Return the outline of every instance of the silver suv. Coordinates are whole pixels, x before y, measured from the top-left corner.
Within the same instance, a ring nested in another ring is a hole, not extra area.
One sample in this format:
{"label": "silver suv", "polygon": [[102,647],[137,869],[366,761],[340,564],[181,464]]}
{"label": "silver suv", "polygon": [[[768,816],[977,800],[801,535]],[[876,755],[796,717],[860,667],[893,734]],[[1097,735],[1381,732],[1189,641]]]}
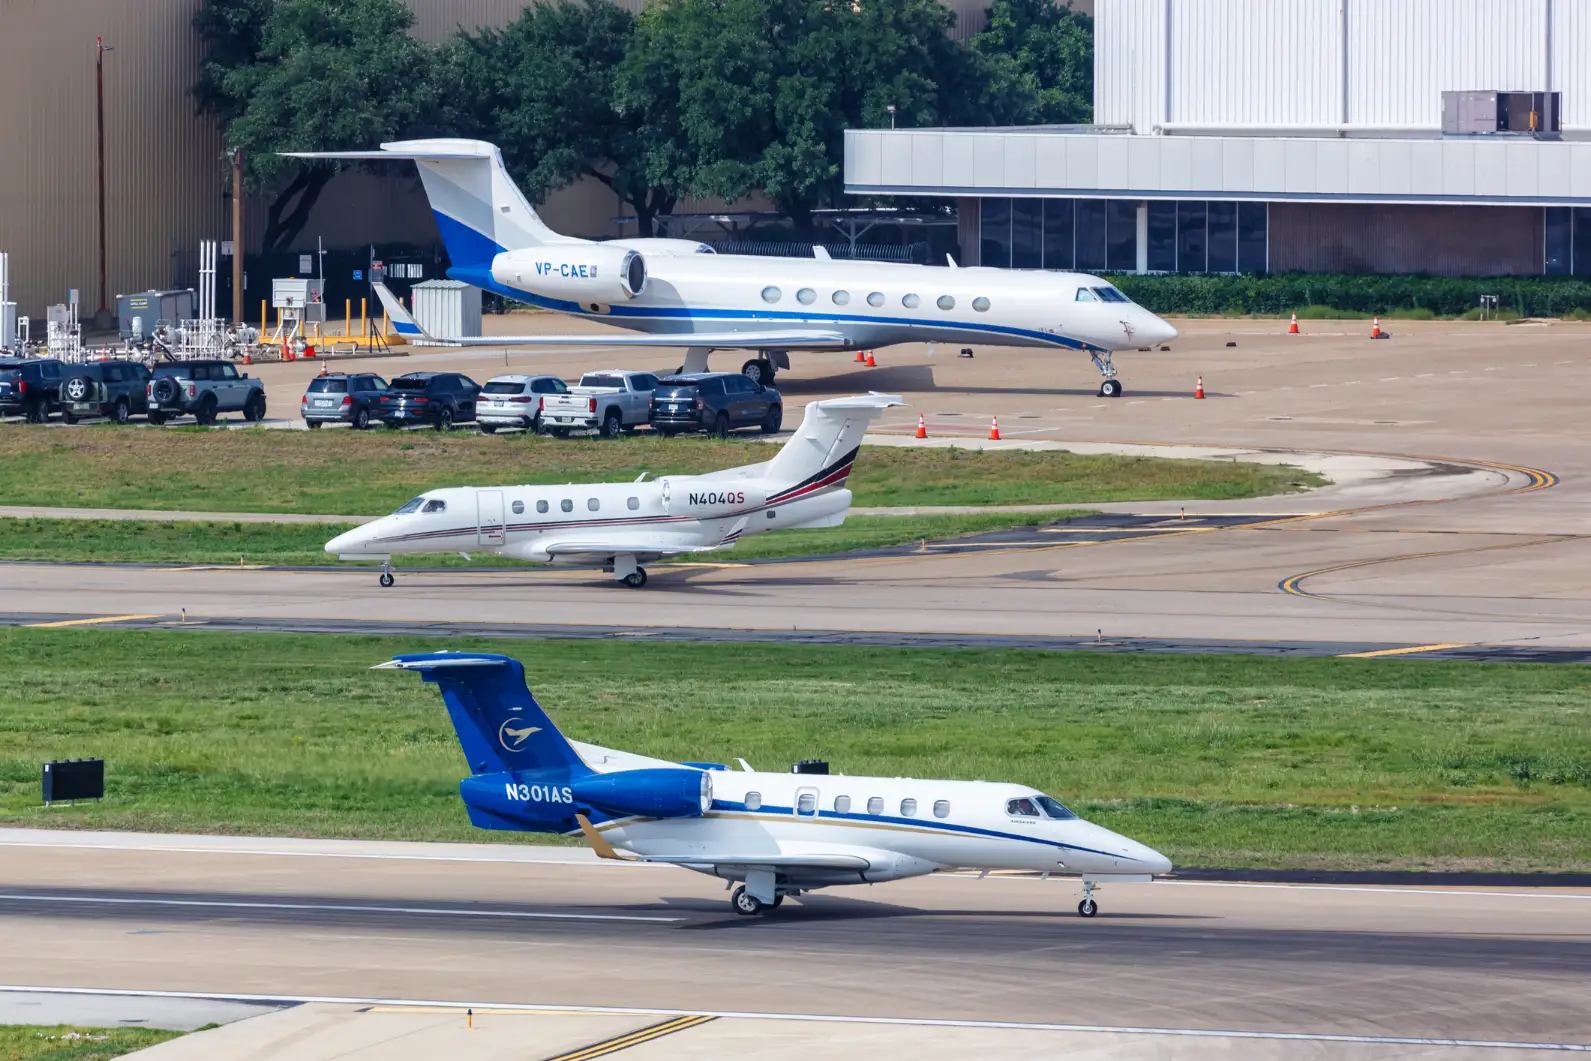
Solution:
{"label": "silver suv", "polygon": [[239,372],[231,362],[195,360],[156,364],[153,369],[153,377],[147,385],[148,419],[153,424],[162,424],[174,417],[191,414],[201,424],[212,424],[222,412],[242,412],[245,419],[254,422],[264,420],[266,413],[266,398],[263,383]]}

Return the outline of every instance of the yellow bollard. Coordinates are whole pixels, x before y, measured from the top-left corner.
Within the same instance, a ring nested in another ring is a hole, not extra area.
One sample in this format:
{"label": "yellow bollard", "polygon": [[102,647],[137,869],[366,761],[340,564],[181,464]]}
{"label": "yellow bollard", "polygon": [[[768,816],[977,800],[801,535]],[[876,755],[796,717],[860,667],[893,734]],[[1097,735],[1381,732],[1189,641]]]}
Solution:
{"label": "yellow bollard", "polygon": [[268,319],[267,300],[262,299],[261,305],[262,309],[261,314],[261,330],[262,334],[268,331]]}
{"label": "yellow bollard", "polygon": [[367,298],[361,298],[361,337],[368,337]]}
{"label": "yellow bollard", "polygon": [[344,336],[346,338],[351,336],[351,299],[345,299],[345,325]]}

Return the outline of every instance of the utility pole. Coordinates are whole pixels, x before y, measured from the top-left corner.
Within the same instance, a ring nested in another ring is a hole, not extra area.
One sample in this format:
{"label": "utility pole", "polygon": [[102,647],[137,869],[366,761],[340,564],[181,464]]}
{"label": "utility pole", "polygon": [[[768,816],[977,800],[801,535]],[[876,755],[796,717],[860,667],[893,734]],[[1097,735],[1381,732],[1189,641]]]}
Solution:
{"label": "utility pole", "polygon": [[233,246],[232,283],[233,302],[232,313],[234,323],[241,325],[244,321],[244,258],[243,149],[238,147],[232,150],[232,242]]}
{"label": "utility pole", "polygon": [[100,327],[107,327],[111,318],[108,308],[105,187],[104,94],[103,59],[104,53],[109,50],[103,44],[102,38],[96,37],[97,144],[98,194],[99,308],[95,316],[95,324]]}

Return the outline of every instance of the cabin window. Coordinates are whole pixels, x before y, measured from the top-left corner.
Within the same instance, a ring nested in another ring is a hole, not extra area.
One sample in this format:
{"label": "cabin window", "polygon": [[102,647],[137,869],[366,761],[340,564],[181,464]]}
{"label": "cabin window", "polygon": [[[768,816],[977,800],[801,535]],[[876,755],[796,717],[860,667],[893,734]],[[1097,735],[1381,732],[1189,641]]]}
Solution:
{"label": "cabin window", "polygon": [[754,811],[760,809],[762,802],[761,793],[755,791],[746,793],[744,801],[745,807],[748,811]]}
{"label": "cabin window", "polygon": [[798,289],[796,296],[799,302],[805,305],[811,305],[816,299],[816,293],[813,289],[807,288]]}
{"label": "cabin window", "polygon": [[446,511],[446,502],[441,500],[430,500],[425,505],[422,511],[424,513],[434,513]]}
{"label": "cabin window", "polygon": [[904,798],[900,804],[900,813],[902,817],[914,817],[917,812],[917,800],[910,798]]}
{"label": "cabin window", "polygon": [[539,513],[544,514],[549,511],[549,503],[545,500],[538,500],[536,503],[536,511]]}
{"label": "cabin window", "polygon": [[595,512],[600,509],[600,501],[595,498],[589,498],[587,502],[587,507],[589,511]]}
{"label": "cabin window", "polygon": [[867,804],[867,812],[872,815],[881,815],[884,810],[884,801],[882,797],[870,797]]}
{"label": "cabin window", "polygon": [[918,295],[913,293],[908,293],[902,297],[902,305],[907,308],[917,308],[920,303],[920,299]]}
{"label": "cabin window", "polygon": [[979,296],[972,301],[972,308],[978,312],[987,312],[990,308],[990,301],[988,298]]}
{"label": "cabin window", "polygon": [[628,498],[627,499],[626,504],[628,509],[632,511],[638,510],[640,506],[639,499],[633,496]]}
{"label": "cabin window", "polygon": [[525,505],[523,501],[517,500],[512,503],[511,509],[513,513],[517,515],[523,514],[525,510]]}
{"label": "cabin window", "polygon": [[867,301],[870,306],[877,307],[883,306],[886,300],[885,295],[881,292],[874,291],[867,295]]}
{"label": "cabin window", "polygon": [[564,499],[560,501],[560,508],[563,512],[568,513],[573,511],[573,502],[569,499]]}
{"label": "cabin window", "polygon": [[761,293],[763,300],[768,303],[776,303],[782,298],[782,291],[776,286],[768,286],[763,289]]}
{"label": "cabin window", "polygon": [[947,818],[950,813],[950,803],[946,800],[937,800],[933,806],[933,812],[935,817],[941,819]]}
{"label": "cabin window", "polygon": [[836,813],[848,813],[851,808],[851,798],[847,795],[839,795],[834,798],[833,808]]}
{"label": "cabin window", "polygon": [[937,301],[938,308],[948,311],[955,307],[955,299],[949,295],[943,295]]}
{"label": "cabin window", "polygon": [[804,792],[798,795],[797,806],[797,812],[803,814],[813,814],[816,808],[816,795],[811,792]]}
{"label": "cabin window", "polygon": [[847,305],[850,300],[849,292],[841,290],[832,293],[832,300],[835,305],[842,306]]}
{"label": "cabin window", "polygon": [[1014,817],[1040,817],[1039,810],[1031,798],[1024,797],[1007,801],[1006,810],[1008,815]]}

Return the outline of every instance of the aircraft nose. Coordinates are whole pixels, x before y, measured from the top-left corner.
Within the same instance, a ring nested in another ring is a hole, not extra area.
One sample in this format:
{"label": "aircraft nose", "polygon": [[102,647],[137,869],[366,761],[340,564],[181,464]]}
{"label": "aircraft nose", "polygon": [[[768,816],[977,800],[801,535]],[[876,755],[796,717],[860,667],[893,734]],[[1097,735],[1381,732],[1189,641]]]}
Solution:
{"label": "aircraft nose", "polygon": [[323,548],[326,553],[334,555],[356,551],[359,545],[358,530],[350,530],[339,535],[328,541]]}
{"label": "aircraft nose", "polygon": [[1140,332],[1140,337],[1149,345],[1171,342],[1179,337],[1180,333],[1177,328],[1159,316],[1146,311],[1144,324]]}
{"label": "aircraft nose", "polygon": [[1139,851],[1135,854],[1144,864],[1146,872],[1156,876],[1169,874],[1173,868],[1171,861],[1166,856],[1145,845],[1138,844]]}

